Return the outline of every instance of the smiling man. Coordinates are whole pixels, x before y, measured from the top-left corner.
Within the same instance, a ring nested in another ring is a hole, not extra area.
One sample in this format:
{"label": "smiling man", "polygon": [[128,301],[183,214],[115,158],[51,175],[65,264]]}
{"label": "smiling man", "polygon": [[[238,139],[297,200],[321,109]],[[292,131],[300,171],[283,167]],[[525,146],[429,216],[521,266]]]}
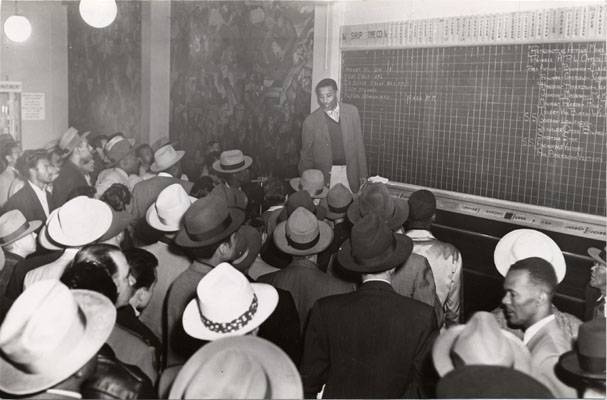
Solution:
{"label": "smiling man", "polygon": [[552,298],[556,290],[557,282],[557,277],[554,269],[550,263],[540,257],[530,257],[515,262],[507,272],[503,286],[505,293],[502,302],[509,324],[524,329],[523,341],[527,346],[531,354],[532,368],[532,374],[552,391],[555,397],[564,398],[576,397],[576,390],[562,382],[555,374],[554,368],[561,354],[571,350],[572,345],[559,327],[551,308]]}
{"label": "smiling man", "polygon": [[338,91],[336,82],[332,79],[327,78],[320,81],[316,87],[317,100],[320,107],[310,114],[303,122],[302,135],[302,144],[298,169],[300,174],[309,169],[319,169],[324,173],[325,181],[331,187],[338,183],[342,183],[354,193],[357,192],[362,182],[366,180],[368,174],[365,150],[361,130],[361,123],[359,113],[355,106],[338,102]]}

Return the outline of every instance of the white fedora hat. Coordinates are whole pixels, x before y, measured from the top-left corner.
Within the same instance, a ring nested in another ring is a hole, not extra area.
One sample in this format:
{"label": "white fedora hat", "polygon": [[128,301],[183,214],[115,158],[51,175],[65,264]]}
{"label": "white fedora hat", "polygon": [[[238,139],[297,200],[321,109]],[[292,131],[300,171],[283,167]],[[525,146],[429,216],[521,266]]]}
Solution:
{"label": "white fedora hat", "polygon": [[107,232],[111,225],[113,216],[110,206],[100,200],[94,199],[84,196],[79,196],[70,200],[57,209],[57,213],[52,213],[49,217],[46,224],[46,233],[50,239],[60,245],[67,247],[79,247],[94,242]]}
{"label": "white fedora hat", "polygon": [[154,156],[154,161],[150,167],[151,172],[160,172],[165,170],[169,168],[178,162],[182,159],[186,151],[179,150],[178,152],[170,143],[161,147],[155,151]]}
{"label": "white fedora hat", "polygon": [[[65,248],[60,245],[50,238],[47,228],[47,224],[46,224],[42,226],[42,227],[38,235],[37,239],[40,245],[44,248],[48,250],[62,250]],[[58,208],[51,212],[47,218],[47,223],[53,218],[56,218],[56,215],[59,210]]]}
{"label": "white fedora hat", "polygon": [[0,246],[7,245],[33,232],[41,226],[42,222],[40,221],[27,221],[24,215],[18,210],[10,210],[0,216]]}
{"label": "white fedora hat", "polygon": [[220,159],[215,161],[212,168],[219,172],[224,173],[233,173],[241,171],[246,169],[251,166],[252,162],[252,158],[243,154],[241,150],[233,149],[235,150],[229,150],[223,151],[220,155]]}
{"label": "white fedora hat", "polygon": [[279,347],[264,339],[253,336],[240,336],[220,339],[206,345],[199,349],[183,366],[179,372],[171,388],[169,398],[206,398],[297,399],[303,398],[303,387],[297,368],[290,359]]}
{"label": "white fedora hat", "polygon": [[566,272],[566,265],[564,257],[558,245],[549,237],[543,233],[536,230],[528,229],[518,229],[510,232],[501,238],[496,247],[494,253],[494,262],[497,269],[500,274],[505,277],[512,264],[520,260],[531,257],[538,257],[547,261],[553,266],[559,283],[564,279]]}
{"label": "white fedora hat", "polygon": [[106,341],[112,331],[116,317],[116,309],[109,299],[101,294],[87,290],[70,290],[58,280],[50,279],[34,283],[19,296],[8,312],[0,330],[0,390],[17,395],[35,393],[53,386],[74,374],[92,358]]}
{"label": "white fedora hat", "polygon": [[452,371],[455,367],[452,357],[454,354],[467,365],[492,365],[513,368],[525,373],[531,373],[531,355],[525,344],[513,334],[500,328],[494,316],[487,312],[476,312],[466,324],[453,326],[445,331],[436,339],[432,351],[433,362],[438,373],[441,377]]}
{"label": "white fedora hat", "polygon": [[158,230],[166,232],[174,232],[180,229],[182,219],[185,213],[191,205],[196,199],[189,196],[180,184],[171,184],[161,191],[156,200],[148,209],[146,215],[146,220],[151,227]]}
{"label": "white fedora hat", "polygon": [[228,263],[221,263],[204,276],[197,285],[197,297],[191,301],[186,307],[182,317],[183,326],[186,333],[195,338],[212,341],[223,337],[243,335],[255,329],[269,317],[277,306],[278,296],[276,289],[270,285],[258,283],[250,283],[245,276]]}

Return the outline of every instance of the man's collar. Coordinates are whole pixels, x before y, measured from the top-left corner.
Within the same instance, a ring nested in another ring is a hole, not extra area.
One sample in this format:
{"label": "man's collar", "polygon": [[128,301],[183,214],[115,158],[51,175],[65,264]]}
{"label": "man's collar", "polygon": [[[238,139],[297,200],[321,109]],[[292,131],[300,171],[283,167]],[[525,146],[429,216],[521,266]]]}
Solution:
{"label": "man's collar", "polygon": [[162,171],[157,174],[157,176],[166,177],[172,177],[170,178],[174,177],[170,174],[166,172]]}
{"label": "man's collar", "polygon": [[523,342],[527,345],[532,339],[542,328],[555,319],[555,314],[550,314],[535,323],[525,330],[523,340]]}
{"label": "man's collar", "polygon": [[391,282],[385,279],[377,278],[369,278],[362,281],[362,284],[369,282],[383,282],[388,284],[391,285]]}
{"label": "man's collar", "polygon": [[414,229],[406,231],[406,236],[410,237],[412,239],[417,239],[426,240],[435,239],[435,238],[432,233],[428,230],[424,229]]}

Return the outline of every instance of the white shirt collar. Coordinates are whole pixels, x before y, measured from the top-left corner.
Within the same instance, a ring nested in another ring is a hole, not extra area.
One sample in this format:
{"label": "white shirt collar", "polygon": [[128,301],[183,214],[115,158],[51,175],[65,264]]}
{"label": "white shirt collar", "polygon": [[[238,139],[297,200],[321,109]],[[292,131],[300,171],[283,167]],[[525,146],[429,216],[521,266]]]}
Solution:
{"label": "white shirt collar", "polygon": [[173,176],[166,172],[160,172],[156,175],[158,176],[169,177],[173,177]]}
{"label": "white shirt collar", "polygon": [[408,231],[407,230],[406,235],[412,239],[423,239],[421,240],[435,239],[435,238],[432,233],[428,230],[422,229],[413,229]]}
{"label": "white shirt collar", "polygon": [[332,110],[325,111],[326,114],[332,119],[337,122],[339,122],[340,110],[339,102],[337,102],[336,107]]}
{"label": "white shirt collar", "polygon": [[46,216],[48,217],[50,210],[49,212],[48,198],[47,200],[46,190],[40,188],[28,179],[28,183],[29,183],[41,204]]}
{"label": "white shirt collar", "polygon": [[392,285],[390,281],[384,279],[376,278],[370,278],[362,281],[362,283],[370,282],[373,281],[377,281],[384,282],[390,285]]}
{"label": "white shirt collar", "polygon": [[523,343],[528,344],[533,337],[546,325],[555,319],[555,315],[552,314],[538,321],[525,330],[524,334]]}

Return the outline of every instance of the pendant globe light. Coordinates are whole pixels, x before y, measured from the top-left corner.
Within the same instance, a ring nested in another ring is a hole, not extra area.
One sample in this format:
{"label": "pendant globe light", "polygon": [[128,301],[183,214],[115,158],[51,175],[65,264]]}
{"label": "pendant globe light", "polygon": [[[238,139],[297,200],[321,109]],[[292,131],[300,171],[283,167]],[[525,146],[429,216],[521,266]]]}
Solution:
{"label": "pendant globe light", "polygon": [[79,9],[80,14],[84,21],[89,25],[96,28],[103,28],[109,26],[115,19],[117,15],[117,5],[115,0],[80,0]]}
{"label": "pendant globe light", "polygon": [[6,35],[11,41],[19,43],[26,41],[30,36],[32,32],[32,28],[30,22],[26,17],[19,15],[12,15],[5,20],[4,27],[4,31]]}
{"label": "pendant globe light", "polygon": [[20,43],[26,41],[30,36],[32,32],[32,28],[30,23],[28,19],[19,13],[17,1],[15,0],[14,5],[13,15],[9,16],[5,21],[4,26],[4,32],[9,39],[14,42]]}

